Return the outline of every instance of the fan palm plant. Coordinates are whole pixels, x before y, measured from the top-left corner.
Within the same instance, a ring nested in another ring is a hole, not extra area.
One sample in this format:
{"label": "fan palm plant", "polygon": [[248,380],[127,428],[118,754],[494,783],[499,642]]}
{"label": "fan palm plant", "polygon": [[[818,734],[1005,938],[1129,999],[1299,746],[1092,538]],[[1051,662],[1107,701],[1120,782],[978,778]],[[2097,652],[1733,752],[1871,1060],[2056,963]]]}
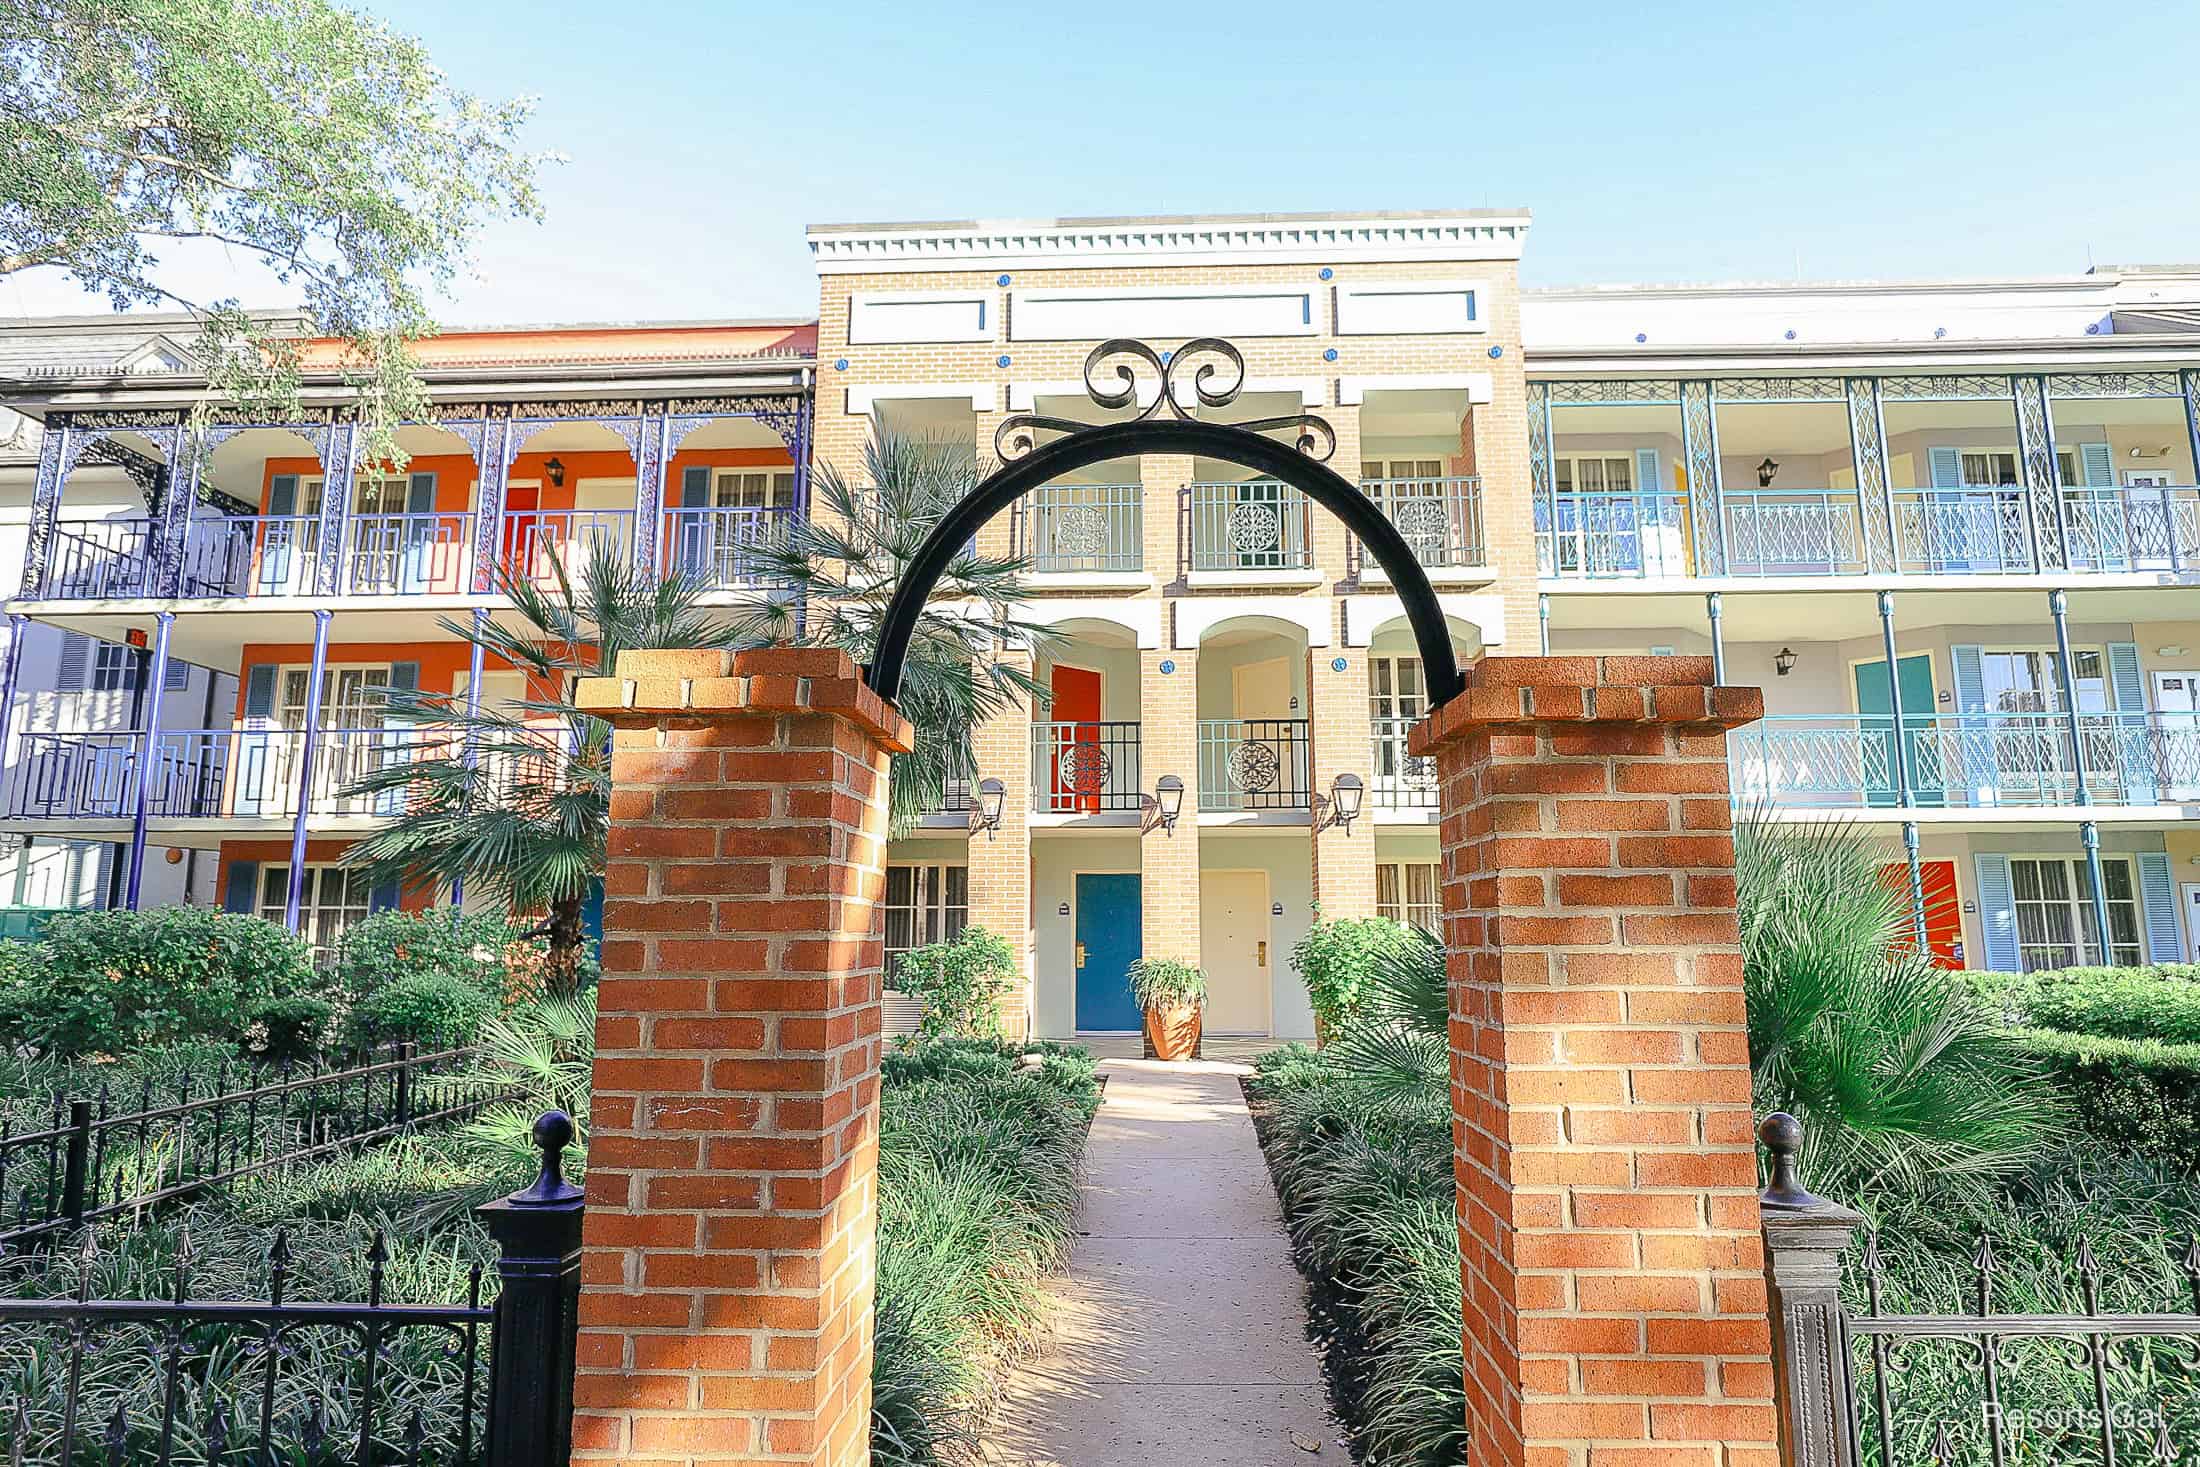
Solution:
{"label": "fan palm plant", "polygon": [[[752,557],[762,583],[734,610],[739,645],[799,644],[838,647],[864,665],[875,655],[886,610],[935,524],[978,485],[981,466],[967,444],[881,434],[867,444],[859,482],[830,463],[817,466],[812,481],[813,511]],[[969,735],[979,723],[1046,691],[1006,653],[1040,649],[1052,639],[1048,629],[1013,614],[1026,559],[980,555],[973,546],[954,556],[914,630],[897,704],[915,727],[915,748],[893,763],[890,828],[897,837],[941,805],[949,788],[978,776]]]}
{"label": "fan palm plant", "polygon": [[[886,606],[933,525],[977,484],[977,462],[966,448],[884,436],[869,447],[861,489],[829,465],[818,472],[815,499],[823,513],[797,519],[782,537],[748,553],[757,588],[720,607],[706,578],[640,569],[602,545],[591,552],[576,582],[554,558],[548,585],[504,564],[494,573],[513,615],[440,621],[445,632],[482,649],[486,661],[526,673],[531,696],[502,709],[439,692],[392,690],[386,695],[390,720],[436,732],[352,780],[346,795],[393,802],[402,812],[346,853],[374,881],[418,889],[456,883],[507,902],[517,911],[546,913],[549,992],[569,994],[580,984],[584,905],[603,873],[611,781],[609,726],[572,702],[576,681],[609,672],[623,650],[835,646],[865,664],[874,656]],[[957,555],[916,627],[898,704],[915,725],[915,749],[892,767],[891,833],[901,835],[943,802],[949,785],[976,776],[970,736],[978,723],[1043,692],[1031,676],[999,654],[1041,645],[1048,633],[1012,617],[1020,560]]]}

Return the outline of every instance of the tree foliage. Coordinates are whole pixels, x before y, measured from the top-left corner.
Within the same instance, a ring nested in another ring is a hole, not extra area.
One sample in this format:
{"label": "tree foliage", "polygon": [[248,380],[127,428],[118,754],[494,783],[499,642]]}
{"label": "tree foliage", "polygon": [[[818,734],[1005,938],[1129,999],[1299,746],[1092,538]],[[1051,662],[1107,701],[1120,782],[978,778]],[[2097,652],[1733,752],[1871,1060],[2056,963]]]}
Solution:
{"label": "tree foliage", "polygon": [[429,415],[409,344],[435,329],[428,300],[463,270],[481,226],[498,216],[540,217],[534,174],[547,157],[518,146],[531,99],[489,103],[452,87],[418,41],[330,0],[0,0],[0,275],[47,268],[64,272],[120,309],[161,303],[188,310],[204,328],[196,344],[215,393],[283,417],[295,413],[300,366],[296,351],[233,300],[190,299],[162,280],[171,246],[203,240],[260,263],[300,295],[308,330],[349,342],[343,374],[358,391],[370,459],[402,463],[394,425]]}

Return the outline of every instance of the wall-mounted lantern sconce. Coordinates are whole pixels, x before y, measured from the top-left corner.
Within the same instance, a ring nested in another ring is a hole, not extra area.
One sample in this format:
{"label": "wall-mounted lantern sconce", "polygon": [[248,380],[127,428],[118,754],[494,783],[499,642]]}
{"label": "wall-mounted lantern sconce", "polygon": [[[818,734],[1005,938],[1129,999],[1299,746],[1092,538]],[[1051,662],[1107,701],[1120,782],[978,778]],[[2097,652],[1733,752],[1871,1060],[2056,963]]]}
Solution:
{"label": "wall-mounted lantern sconce", "polygon": [[974,811],[975,828],[984,830],[990,839],[995,839],[1003,818],[1005,799],[1005,787],[999,779],[987,778],[979,783]]}
{"label": "wall-mounted lantern sconce", "polygon": [[1172,774],[1159,777],[1155,789],[1155,804],[1164,832],[1173,836],[1173,829],[1182,811],[1184,795],[1184,785],[1180,778]]}
{"label": "wall-mounted lantern sconce", "polygon": [[1774,661],[1776,674],[1781,677],[1786,677],[1792,672],[1798,656],[1790,647],[1784,646],[1775,654]]}
{"label": "wall-mounted lantern sconce", "polygon": [[1761,461],[1756,470],[1760,488],[1769,488],[1781,466],[1768,456]]}
{"label": "wall-mounted lantern sconce", "polygon": [[1365,790],[1363,783],[1356,774],[1345,772],[1337,775],[1333,781],[1329,797],[1326,823],[1340,825],[1349,836],[1352,823],[1359,817],[1363,809]]}
{"label": "wall-mounted lantern sconce", "polygon": [[563,487],[566,479],[566,466],[556,456],[545,460],[544,468],[552,485],[556,487]]}

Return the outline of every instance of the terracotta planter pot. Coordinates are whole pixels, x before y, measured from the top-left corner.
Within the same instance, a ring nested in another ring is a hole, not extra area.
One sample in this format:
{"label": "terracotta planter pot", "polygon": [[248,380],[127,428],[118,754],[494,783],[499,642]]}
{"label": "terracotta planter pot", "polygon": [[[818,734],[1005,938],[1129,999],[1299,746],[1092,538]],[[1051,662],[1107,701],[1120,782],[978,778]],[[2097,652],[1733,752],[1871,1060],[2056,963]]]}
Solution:
{"label": "terracotta planter pot", "polygon": [[1147,1042],[1155,1058],[1168,1061],[1198,1058],[1201,1030],[1201,1011],[1199,1005],[1183,1005],[1165,1009],[1147,1009],[1144,1015],[1144,1025]]}

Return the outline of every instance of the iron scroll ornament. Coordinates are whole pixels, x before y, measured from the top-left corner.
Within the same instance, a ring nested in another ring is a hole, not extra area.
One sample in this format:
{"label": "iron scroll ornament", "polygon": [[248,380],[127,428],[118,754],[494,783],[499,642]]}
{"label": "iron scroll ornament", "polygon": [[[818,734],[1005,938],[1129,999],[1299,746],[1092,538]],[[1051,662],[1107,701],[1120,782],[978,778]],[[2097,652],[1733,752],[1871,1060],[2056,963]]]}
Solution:
{"label": "iron scroll ornament", "polygon": [[[1133,418],[1094,425],[1029,413],[1005,419],[995,439],[1004,463],[936,522],[887,605],[867,682],[889,702],[897,698],[908,651],[923,605],[947,567],[988,521],[1031,491],[1078,469],[1103,461],[1152,453],[1205,457],[1247,468],[1293,486],[1338,517],[1385,571],[1415,636],[1432,711],[1464,687],[1442,606],[1410,544],[1368,495],[1319,460],[1335,450],[1335,431],[1320,418],[1303,414],[1234,424],[1199,421],[1177,400],[1179,373],[1192,369],[1184,384],[1200,407],[1226,407],[1244,388],[1243,356],[1226,342],[1201,338],[1163,359],[1142,343],[1124,340],[1103,341],[1085,359],[1085,390],[1098,407],[1114,410],[1136,403],[1139,363],[1160,374],[1155,399]],[[1267,435],[1281,428],[1293,432],[1292,443]]]}

